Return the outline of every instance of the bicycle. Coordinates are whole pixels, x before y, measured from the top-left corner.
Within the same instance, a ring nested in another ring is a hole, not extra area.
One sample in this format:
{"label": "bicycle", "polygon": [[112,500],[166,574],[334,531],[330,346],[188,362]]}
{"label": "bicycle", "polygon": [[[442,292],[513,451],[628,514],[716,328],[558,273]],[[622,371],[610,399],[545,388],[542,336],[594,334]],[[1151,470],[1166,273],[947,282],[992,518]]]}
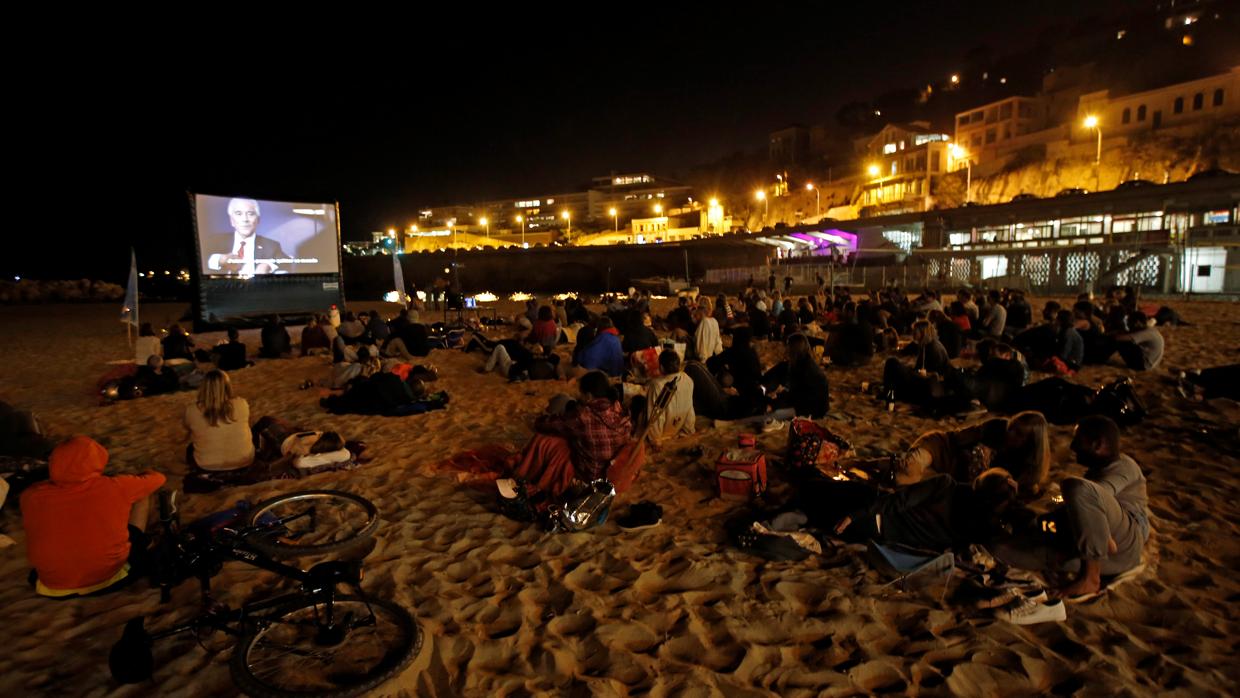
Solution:
{"label": "bicycle", "polygon": [[[202,590],[203,612],[188,622],[150,635],[141,616],[131,619],[108,657],[113,676],[119,683],[137,683],[151,678],[154,664],[153,641],[188,632],[201,642],[202,631],[219,631],[237,638],[230,662],[231,680],[248,695],[267,698],[356,696],[375,687],[402,671],[421,650],[423,635],[414,617],[397,603],[364,595],[360,586],[363,575],[361,560],[335,560],[319,563],[306,570],[276,561],[277,557],[345,551],[365,543],[378,525],[378,511],[370,501],[350,493],[328,489],[291,493],[210,516],[182,528],[174,493],[160,492],[159,515],[163,534],[156,548],[154,578],[160,587],[162,603],[170,602],[172,588],[191,578],[197,578]],[[211,596],[211,580],[228,560],[241,561],[298,582],[297,590],[232,610]],[[351,587],[351,593],[339,593],[337,586]]]}

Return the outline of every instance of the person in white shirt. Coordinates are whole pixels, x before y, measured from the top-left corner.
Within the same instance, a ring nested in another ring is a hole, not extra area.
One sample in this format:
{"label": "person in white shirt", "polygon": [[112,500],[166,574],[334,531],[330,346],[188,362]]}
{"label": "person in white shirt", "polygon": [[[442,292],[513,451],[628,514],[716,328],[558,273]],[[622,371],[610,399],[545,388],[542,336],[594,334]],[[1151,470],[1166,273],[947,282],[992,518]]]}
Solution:
{"label": "person in white shirt", "polygon": [[[662,375],[648,382],[646,388],[646,419],[649,426],[647,438],[652,444],[666,439],[694,433],[696,417],[693,401],[694,381],[682,371],[680,357],[673,349],[660,352],[659,363]],[[660,405],[662,394],[668,385],[671,391],[665,405]]]}
{"label": "person in white shirt", "polygon": [[207,260],[207,271],[248,278],[258,274],[286,273],[289,269],[282,269],[278,260],[287,258],[279,243],[274,239],[258,235],[257,230],[261,216],[258,200],[234,198],[229,201],[228,212],[233,231],[233,235],[215,235],[212,247],[217,250],[228,250],[211,254]]}
{"label": "person in white shirt", "polygon": [[186,408],[183,422],[190,433],[191,443],[187,453],[187,460],[191,468],[208,471],[236,471],[252,465],[256,456],[249,419],[249,405],[245,399],[233,396],[230,380],[225,372],[217,369],[206,374],[199,388],[197,400]]}
{"label": "person in white shirt", "polygon": [[134,344],[134,355],[135,363],[139,366],[144,366],[151,355],[155,355],[162,356],[162,344],[160,338],[157,336],[150,323],[142,323],[139,330],[139,335]]}
{"label": "person in white shirt", "polygon": [[693,337],[694,358],[704,362],[708,359],[723,352],[723,347],[719,324],[713,316],[713,305],[709,298],[701,298],[695,316],[698,324]]}

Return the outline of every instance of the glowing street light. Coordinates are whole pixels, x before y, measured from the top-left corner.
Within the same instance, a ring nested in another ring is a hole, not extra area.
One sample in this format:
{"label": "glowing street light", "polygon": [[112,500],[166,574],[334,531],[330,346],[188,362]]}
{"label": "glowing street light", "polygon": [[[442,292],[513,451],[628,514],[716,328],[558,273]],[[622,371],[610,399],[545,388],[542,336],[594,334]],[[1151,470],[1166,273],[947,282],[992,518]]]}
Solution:
{"label": "glowing street light", "polygon": [[1086,129],[1095,129],[1097,136],[1097,144],[1095,165],[1100,165],[1101,145],[1101,132],[1098,118],[1096,116],[1091,114],[1086,117],[1083,124]]}
{"label": "glowing street light", "polygon": [[816,198],[816,217],[821,217],[820,208],[820,191],[815,187],[813,183],[806,183],[806,191],[814,191]]}
{"label": "glowing street light", "polygon": [[960,79],[958,74],[952,74],[950,77],[950,82],[954,85],[959,83]]}
{"label": "glowing street light", "polygon": [[618,213],[616,207],[610,207],[609,210],[609,214],[613,219],[615,230],[618,234]]}
{"label": "glowing street light", "polygon": [[489,221],[487,217],[482,217],[479,219],[479,223],[484,226],[485,231],[487,236],[489,236]]}
{"label": "glowing street light", "polygon": [[394,228],[390,228],[388,231],[388,236],[391,238],[395,238],[396,232]]}
{"label": "glowing street light", "polygon": [[949,146],[949,152],[953,159],[958,161],[963,159],[966,163],[966,203],[972,202],[971,195],[971,160],[968,153],[962,147],[954,143]]}
{"label": "glowing street light", "polygon": [[711,198],[709,201],[709,205],[712,207],[716,207],[719,205],[718,200],[717,198]]}
{"label": "glowing street light", "polygon": [[867,169],[868,174],[873,178],[878,178],[881,171],[877,164],[870,164]]}
{"label": "glowing street light", "polygon": [[523,249],[526,245],[525,238],[526,230],[525,219],[522,215],[518,215],[514,218],[516,222],[521,223],[522,227],[522,243]]}
{"label": "glowing street light", "polygon": [[561,218],[566,221],[566,236],[571,236],[571,216],[569,211],[566,210],[561,213]]}
{"label": "glowing street light", "polygon": [[755,195],[757,200],[764,203],[763,225],[766,223],[769,211],[769,201],[764,190],[758,190]]}
{"label": "glowing street light", "polygon": [[658,215],[662,215],[663,211],[663,208],[661,204],[655,204],[653,208],[654,212]]}

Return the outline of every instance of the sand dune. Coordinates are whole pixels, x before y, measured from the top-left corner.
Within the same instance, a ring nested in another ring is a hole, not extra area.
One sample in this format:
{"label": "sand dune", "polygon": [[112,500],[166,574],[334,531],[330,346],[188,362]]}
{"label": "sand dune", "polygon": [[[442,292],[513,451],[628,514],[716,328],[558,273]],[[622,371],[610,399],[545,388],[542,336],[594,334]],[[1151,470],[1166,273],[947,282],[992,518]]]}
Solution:
{"label": "sand dune", "polygon": [[[318,408],[316,392],[296,389],[303,380],[327,375],[324,358],[266,361],[232,376],[254,415],[273,414],[316,428],[331,427],[368,442],[376,458],[359,470],[188,497],[185,516],[205,514],[235,502],[308,487],[334,487],[362,493],[379,505],[383,518],[376,548],[367,559],[366,588],[412,608],[430,637],[415,666],[380,692],[392,695],[837,695],[887,692],[981,696],[1047,694],[1236,695],[1240,610],[1240,493],[1236,473],[1240,407],[1230,401],[1190,404],[1172,393],[1169,370],[1236,362],[1240,333],[1240,308],[1233,304],[1197,302],[1179,306],[1191,327],[1169,328],[1165,366],[1134,379],[1153,417],[1125,433],[1126,450],[1141,460],[1149,479],[1154,532],[1148,552],[1150,572],[1093,603],[1070,608],[1068,622],[1021,628],[941,607],[934,595],[893,590],[857,556],[832,554],[800,563],[768,563],[729,547],[722,526],[734,506],[714,498],[708,464],[719,447],[735,442],[736,428],[703,429],[654,453],[628,498],[662,503],[664,526],[626,533],[611,523],[589,533],[548,535],[492,513],[490,495],[430,466],[457,451],[491,443],[516,448],[528,437],[530,420],[563,384],[544,382],[513,384],[475,373],[481,356],[439,350],[430,357],[453,400],[446,410],[407,418],[335,417]],[[26,585],[25,540],[16,506],[8,506],[0,525],[19,545],[0,551],[0,621],[8,645],[0,658],[0,695],[218,696],[236,694],[226,667],[229,643],[216,636],[202,649],[188,637],[158,645],[154,685],[117,687],[108,676],[105,658],[124,621],[135,614],[149,614],[148,627],[163,628],[196,612],[197,588],[183,584],[168,607],[144,584],[110,597],[62,602],[37,599]],[[109,361],[129,354],[112,306],[0,308],[8,333],[0,342],[0,399],[36,410],[53,435],[90,434],[110,449],[114,471],[155,468],[180,481],[184,438],[180,417],[191,392],[99,407],[91,389]],[[832,372],[832,426],[863,450],[890,450],[937,424],[881,405],[859,393],[859,382],[879,379],[880,364],[863,369]],[[214,582],[221,599],[234,604],[270,594],[279,584],[271,575],[230,563]],[[1055,476],[1078,472],[1069,462],[1070,428],[1054,427]],[[1127,373],[1119,367],[1090,367],[1076,379],[1096,384]],[[145,321],[173,319],[184,306],[144,306]],[[760,444],[781,451],[785,432],[761,434]],[[705,446],[707,457],[696,462],[685,450]],[[256,349],[256,331],[243,338]]]}

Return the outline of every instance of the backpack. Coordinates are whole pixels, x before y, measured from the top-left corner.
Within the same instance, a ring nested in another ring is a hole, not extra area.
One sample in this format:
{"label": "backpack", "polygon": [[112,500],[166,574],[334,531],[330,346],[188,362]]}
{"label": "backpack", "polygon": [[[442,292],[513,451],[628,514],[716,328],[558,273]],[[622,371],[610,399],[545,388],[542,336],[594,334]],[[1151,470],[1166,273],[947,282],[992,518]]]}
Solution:
{"label": "backpack", "polygon": [[790,423],[785,462],[786,466],[793,472],[819,469],[832,466],[840,456],[852,449],[849,442],[809,419],[797,418]]}
{"label": "backpack", "polygon": [[763,494],[767,488],[766,455],[754,448],[739,447],[726,450],[721,454],[715,465],[715,474],[719,495],[722,499],[736,501],[748,501]]}
{"label": "backpack", "polygon": [[1121,426],[1131,426],[1141,422],[1147,414],[1147,410],[1135,391],[1131,379],[1123,378],[1104,386],[1098,390],[1091,407],[1091,413],[1109,417]]}

